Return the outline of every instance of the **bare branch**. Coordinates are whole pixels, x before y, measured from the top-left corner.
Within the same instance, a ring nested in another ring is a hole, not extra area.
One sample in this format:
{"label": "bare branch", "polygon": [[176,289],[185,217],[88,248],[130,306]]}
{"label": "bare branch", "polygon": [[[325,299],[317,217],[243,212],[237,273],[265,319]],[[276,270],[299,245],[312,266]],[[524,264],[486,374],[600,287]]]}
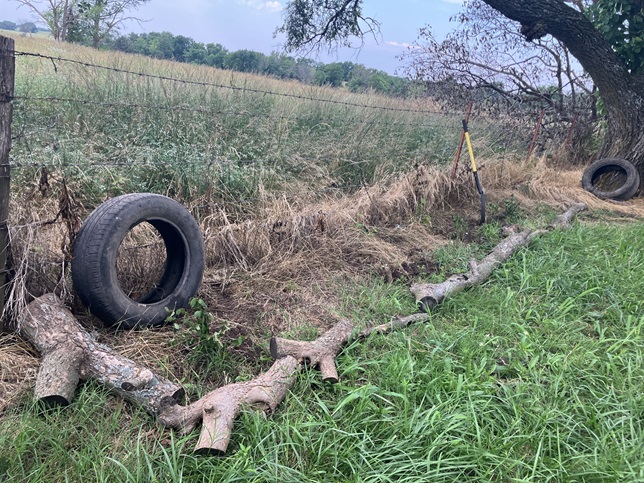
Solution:
{"label": "bare branch", "polygon": [[325,46],[331,51],[336,50],[340,47],[353,47],[352,40],[358,39],[362,45],[364,36],[370,34],[376,38],[379,32],[380,23],[371,17],[362,14],[362,0],[328,0],[324,2],[318,2],[314,0],[290,0],[285,9],[285,23],[275,31],[275,35],[282,33],[286,35],[285,50],[289,52],[305,50],[309,51],[318,50]]}

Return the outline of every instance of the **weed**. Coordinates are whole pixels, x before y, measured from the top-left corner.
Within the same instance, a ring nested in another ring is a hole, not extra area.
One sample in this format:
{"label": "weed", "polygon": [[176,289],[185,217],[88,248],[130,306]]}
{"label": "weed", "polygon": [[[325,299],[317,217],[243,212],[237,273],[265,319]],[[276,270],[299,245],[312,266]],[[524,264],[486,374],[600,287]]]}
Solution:
{"label": "weed", "polygon": [[482,245],[482,250],[488,251],[498,243],[501,239],[501,229],[500,225],[498,221],[491,221],[493,222],[488,222],[478,227],[478,233],[482,239],[479,244]]}
{"label": "weed", "polygon": [[451,238],[461,240],[465,238],[468,234],[469,230],[469,226],[468,222],[464,217],[459,214],[454,214],[452,218],[453,224],[453,231],[450,235]]}
{"label": "weed", "polygon": [[235,347],[243,344],[243,336],[224,342],[224,336],[229,330],[229,326],[224,322],[217,330],[213,330],[214,318],[204,301],[198,298],[192,298],[189,302],[189,307],[177,309],[171,312],[166,321],[173,324],[175,335],[171,343],[186,352],[186,364],[194,367],[199,374],[201,379],[207,379],[211,374],[222,373],[234,371],[231,357],[226,349],[228,345]]}
{"label": "weed", "polygon": [[428,203],[426,197],[420,197],[415,212],[415,219],[419,222],[427,226],[432,227],[432,219],[430,215],[426,213]]}
{"label": "weed", "polygon": [[523,209],[520,204],[513,195],[503,201],[502,205],[508,223],[512,224],[514,223],[518,223],[525,218],[525,213]]}

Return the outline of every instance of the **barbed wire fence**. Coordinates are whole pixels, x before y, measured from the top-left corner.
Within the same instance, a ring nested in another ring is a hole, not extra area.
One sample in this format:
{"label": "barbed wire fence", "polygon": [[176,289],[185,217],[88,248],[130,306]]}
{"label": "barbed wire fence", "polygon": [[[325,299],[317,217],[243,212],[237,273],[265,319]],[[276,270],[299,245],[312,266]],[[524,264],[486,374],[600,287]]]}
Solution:
{"label": "barbed wire fence", "polygon": [[[395,157],[397,166],[410,166],[423,162],[422,152],[436,127],[453,123],[456,138],[460,133],[460,123],[463,113],[450,106],[418,100],[424,107],[407,107],[415,101],[386,100],[374,97],[369,103],[266,89],[233,83],[209,82],[104,65],[77,59],[15,50],[13,39],[0,37],[0,288],[6,285],[6,259],[9,243],[8,229],[11,169],[22,179],[38,180],[32,188],[45,192],[58,169],[64,171],[61,179],[66,195],[61,194],[58,213],[54,219],[18,224],[13,228],[38,228],[56,223],[71,223],[68,211],[76,203],[67,189],[66,181],[69,170],[77,170],[77,177],[99,189],[97,178],[110,177],[123,190],[128,171],[143,170],[143,174],[163,185],[166,176],[174,180],[184,175],[200,186],[201,202],[193,205],[197,210],[217,204],[243,207],[266,199],[261,183],[276,184],[274,171],[288,171],[296,178],[313,165],[332,160],[339,171],[346,171],[340,182],[325,173],[319,185],[298,189],[296,195],[338,196],[364,188],[373,180],[379,164],[388,156]],[[316,149],[239,149],[232,145],[219,151],[215,143],[226,136],[210,139],[208,131],[222,130],[223,118],[242,120],[226,128],[240,145],[246,138],[253,145],[252,134],[243,134],[245,128],[264,130],[263,136],[279,136],[270,130],[281,124],[306,126],[300,139],[318,136],[324,127],[343,133],[343,138],[327,139],[322,153],[311,153]],[[495,103],[493,96],[486,98],[479,95],[471,116],[487,123],[502,124],[514,134],[491,134],[490,145],[503,145],[508,137],[538,138],[540,128],[546,123],[543,107]],[[178,142],[169,149],[174,159],[168,160],[150,153],[145,143],[151,138],[161,146],[164,137],[180,136],[173,129],[190,123],[191,117],[202,116],[209,125],[191,142]],[[109,138],[98,126],[94,131],[90,124],[105,115],[114,114],[107,122],[117,125],[123,119],[113,113],[126,112],[127,124],[115,127],[124,137],[115,136],[105,144],[121,145],[121,152],[101,146],[86,159],[78,146],[91,141],[83,139],[84,132]],[[97,73],[116,74],[134,93],[139,85],[143,101],[119,98],[117,82],[110,78],[101,80],[101,98],[89,98],[80,86]],[[49,64],[44,87],[35,79],[21,78],[16,89],[14,73],[17,58]],[[378,155],[378,149],[397,136],[395,129],[410,129],[416,138],[409,149]],[[60,140],[56,139],[59,117],[76,115],[76,120],[63,124],[79,131]],[[167,113],[172,129],[165,126],[140,127],[159,113]],[[385,140],[366,149],[364,145],[367,134],[381,129]],[[438,147],[443,160],[452,161],[456,142]],[[279,100],[307,104],[298,112],[293,108],[272,109]],[[73,66],[78,85],[67,85],[62,71]],[[65,84],[65,88],[55,94],[30,91],[47,91],[47,82]],[[194,87],[208,91],[195,100],[185,89]],[[324,108],[353,109],[352,115],[323,112]],[[224,92],[238,97],[238,104],[220,102]],[[564,132],[567,143],[578,117],[575,113],[575,119]],[[216,176],[223,178],[218,196],[213,195]],[[9,158],[12,142],[20,146],[19,155]],[[139,182],[141,190],[155,190],[148,180]],[[242,181],[245,173],[263,179]],[[527,123],[537,121],[534,136]],[[158,92],[149,90],[152,82],[159,84]],[[65,105],[84,110],[66,112]],[[178,159],[185,152],[193,153],[188,159]],[[4,298],[0,296],[0,314],[3,310]],[[51,145],[42,148],[43,140]],[[259,119],[266,123],[258,128]]]}

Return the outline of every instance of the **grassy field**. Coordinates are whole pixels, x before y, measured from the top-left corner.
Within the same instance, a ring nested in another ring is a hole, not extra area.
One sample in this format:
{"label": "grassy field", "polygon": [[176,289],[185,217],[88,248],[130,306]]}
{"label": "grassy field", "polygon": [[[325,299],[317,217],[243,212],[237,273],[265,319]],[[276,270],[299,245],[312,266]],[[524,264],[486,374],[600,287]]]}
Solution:
{"label": "grassy field", "polygon": [[[12,239],[13,315],[34,296],[53,291],[70,305],[75,315],[103,342],[184,386],[190,401],[223,384],[250,379],[271,366],[266,345],[271,334],[310,340],[342,318],[360,325],[385,322],[417,311],[408,285],[421,281],[438,281],[467,270],[470,259],[483,257],[501,238],[501,226],[516,224],[543,228],[569,203],[583,201],[591,208],[569,229],[546,233],[498,269],[488,282],[444,302],[425,323],[348,345],[337,359],[340,384],[323,385],[316,370],[307,369],[272,416],[249,410],[237,419],[229,453],[220,459],[195,456],[196,433],[185,436],[156,426],[154,419],[91,382],[83,383],[70,407],[42,414],[30,399],[39,359],[31,346],[14,333],[0,335],[0,482],[9,481],[354,481],[644,481],[644,301],[644,206],[641,199],[617,205],[596,200],[578,186],[582,171],[545,157],[524,164],[521,136],[509,135],[502,124],[477,116],[470,123],[488,197],[488,223],[478,227],[478,196],[465,169],[452,180],[448,168],[458,137],[459,115],[438,113],[431,100],[383,98],[63,45],[45,40],[17,37],[17,50],[220,86],[187,84],[93,68],[51,59],[18,56],[10,229]],[[94,206],[113,195],[136,191],[155,191],[179,199],[191,209],[204,231],[207,253],[205,278],[196,301],[209,307],[208,315],[193,313],[158,331],[116,332],[106,330],[75,301],[69,278],[69,248],[80,222]],[[310,99],[261,94],[256,91],[296,95]],[[401,109],[433,111],[421,114]]]}
{"label": "grassy field", "polygon": [[[14,156],[23,166],[15,174],[27,182],[41,166],[62,174],[89,206],[122,192],[147,191],[166,193],[186,201],[206,196],[212,200],[233,205],[260,198],[262,191],[290,193],[293,182],[315,195],[326,190],[354,191],[365,185],[387,181],[419,164],[441,165],[451,160],[458,139],[461,113],[445,111],[426,98],[402,100],[263,77],[112,52],[104,52],[27,37],[16,37],[17,51],[76,61],[71,62],[18,55],[17,62],[14,132]],[[528,142],[530,131],[506,132],[507,126],[481,116],[471,125],[478,154],[500,156]],[[92,67],[85,64],[105,66],[109,69]]]}

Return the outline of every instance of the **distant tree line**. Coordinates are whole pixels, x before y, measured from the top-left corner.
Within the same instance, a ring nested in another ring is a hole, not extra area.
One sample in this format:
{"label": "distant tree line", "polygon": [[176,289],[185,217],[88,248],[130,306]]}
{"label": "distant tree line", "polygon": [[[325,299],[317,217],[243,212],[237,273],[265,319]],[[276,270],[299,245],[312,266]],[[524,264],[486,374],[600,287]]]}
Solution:
{"label": "distant tree line", "polygon": [[140,34],[133,33],[113,38],[103,43],[105,48],[123,52],[139,54],[156,58],[208,66],[242,72],[262,74],[282,79],[295,79],[305,83],[338,87],[345,86],[354,93],[371,90],[391,96],[405,96],[411,87],[408,81],[379,70],[368,68],[363,65],[350,62],[340,62],[325,64],[306,58],[296,58],[275,52],[269,55],[249,50],[230,51],[220,44],[210,43],[204,44],[182,35],[174,35],[169,32],[153,32]]}
{"label": "distant tree line", "polygon": [[[267,55],[259,52],[244,49],[231,52],[219,43],[199,43],[191,38],[166,32],[156,32],[115,36],[108,31],[100,35],[100,44],[97,40],[97,33],[101,29],[90,29],[91,23],[76,21],[69,24],[66,28],[65,41],[112,50],[143,55],[155,58],[208,66],[242,72],[267,75],[282,79],[293,79],[309,84],[346,87],[353,92],[375,91],[382,94],[399,97],[407,96],[413,88],[410,81],[364,65],[351,62],[320,63],[308,58],[296,58],[276,52]],[[20,24],[10,21],[0,21],[0,29],[33,33],[50,30],[38,27],[34,22],[27,22]],[[81,2],[76,4],[79,9],[90,2]]]}
{"label": "distant tree line", "polygon": [[44,29],[37,26],[35,23],[31,22],[16,23],[11,21],[0,21],[0,30],[18,31],[24,33],[30,33],[45,32],[49,29]]}

